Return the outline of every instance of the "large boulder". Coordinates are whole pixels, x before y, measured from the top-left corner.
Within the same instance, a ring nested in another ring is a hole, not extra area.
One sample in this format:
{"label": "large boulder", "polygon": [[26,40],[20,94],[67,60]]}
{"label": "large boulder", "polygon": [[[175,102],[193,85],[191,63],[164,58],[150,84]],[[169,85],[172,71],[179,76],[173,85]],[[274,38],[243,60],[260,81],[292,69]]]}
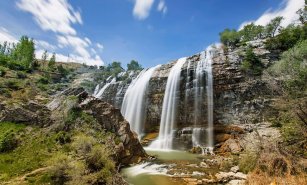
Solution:
{"label": "large boulder", "polygon": [[80,108],[85,112],[95,118],[99,124],[103,126],[106,130],[115,134],[120,139],[121,143],[117,145],[115,149],[117,154],[116,159],[123,165],[127,165],[133,163],[138,163],[142,160],[148,156],[145,151],[141,145],[138,139],[137,134],[131,131],[129,123],[126,121],[120,112],[120,110],[109,104],[101,100],[91,97],[90,97],[84,101],[80,104]]}

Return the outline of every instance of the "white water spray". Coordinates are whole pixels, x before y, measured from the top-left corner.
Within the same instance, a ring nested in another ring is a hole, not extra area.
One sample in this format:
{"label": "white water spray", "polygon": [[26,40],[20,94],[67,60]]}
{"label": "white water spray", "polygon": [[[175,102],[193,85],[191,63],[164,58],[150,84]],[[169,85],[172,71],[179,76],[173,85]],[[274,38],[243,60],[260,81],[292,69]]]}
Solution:
{"label": "white water spray", "polygon": [[148,87],[149,82],[151,77],[153,73],[159,66],[158,66],[145,70],[144,70],[140,73],[136,79],[134,79],[128,88],[125,94],[123,102],[121,109],[121,113],[125,118],[130,123],[131,129],[137,133],[140,139],[143,133],[143,129],[145,116],[146,94]]}
{"label": "white water spray", "polygon": [[160,127],[158,139],[153,142],[149,147],[150,148],[161,149],[172,149],[175,125],[178,98],[177,94],[179,90],[181,69],[183,65],[186,61],[186,58],[182,58],[177,61],[177,62],[172,68],[168,77],[165,93],[163,101],[162,114],[160,123]]}

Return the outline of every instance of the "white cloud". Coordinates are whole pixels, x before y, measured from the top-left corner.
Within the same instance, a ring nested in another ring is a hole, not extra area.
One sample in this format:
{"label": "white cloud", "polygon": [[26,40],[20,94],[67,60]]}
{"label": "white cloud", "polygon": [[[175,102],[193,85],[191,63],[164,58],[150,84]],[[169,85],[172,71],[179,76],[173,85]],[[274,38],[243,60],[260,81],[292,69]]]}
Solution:
{"label": "white cloud", "polygon": [[[75,10],[67,0],[19,0],[17,3],[17,7],[24,11],[31,13],[33,15],[34,19],[41,29],[45,31],[51,31],[55,33],[58,44],[58,48],[62,49],[65,47],[71,48],[73,52],[69,55],[72,56],[69,58],[64,55],[58,54],[61,61],[70,61],[70,58],[75,58],[72,61],[77,61],[91,65],[103,65],[103,62],[92,45],[92,41],[88,37],[83,38],[79,37],[77,31],[73,26],[75,24],[83,24],[80,12]],[[38,49],[56,49],[57,47],[49,44],[47,42],[37,41]]]}
{"label": "white cloud", "polygon": [[160,0],[159,4],[158,5],[157,10],[163,13],[164,14],[168,13],[167,12],[167,7],[164,0]]}
{"label": "white cloud", "polygon": [[35,40],[36,48],[42,49],[45,50],[53,51],[57,49],[57,47],[45,41],[41,40]]}
{"label": "white cloud", "polygon": [[104,46],[102,44],[98,43],[96,45],[98,49],[103,50],[104,48]]}
{"label": "white cloud", "polygon": [[30,13],[34,15],[35,20],[42,29],[46,31],[50,30],[54,32],[65,34],[71,34],[75,35],[76,31],[71,24],[75,24],[77,23],[82,24],[82,20],[81,17],[80,12],[74,10],[70,4],[65,0],[20,0],[16,5],[22,10]]}
{"label": "white cloud", "polygon": [[17,42],[17,39],[11,34],[10,34],[8,30],[2,27],[0,27],[0,43],[2,43],[6,41],[10,43]]}
{"label": "white cloud", "polygon": [[134,0],[135,2],[134,8],[133,10],[133,14],[137,19],[142,20],[146,19],[149,15],[149,13],[154,2],[154,0]]}
{"label": "white cloud", "polygon": [[298,18],[298,16],[296,13],[298,10],[304,6],[304,0],[282,0],[284,1],[280,4],[280,8],[276,9],[278,10],[273,11],[270,9],[268,10],[256,20],[252,21],[247,21],[241,24],[239,28],[239,30],[243,28],[245,25],[253,22],[257,25],[263,25],[263,26],[267,24],[273,19],[278,16],[283,16],[284,18],[281,24],[281,26],[285,26],[284,27],[290,24],[295,22]]}

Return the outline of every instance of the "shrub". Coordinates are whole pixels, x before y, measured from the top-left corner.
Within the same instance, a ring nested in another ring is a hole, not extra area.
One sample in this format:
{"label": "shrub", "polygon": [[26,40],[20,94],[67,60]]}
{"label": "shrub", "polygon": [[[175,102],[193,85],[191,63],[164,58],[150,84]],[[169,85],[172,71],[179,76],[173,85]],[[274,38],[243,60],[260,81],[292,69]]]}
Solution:
{"label": "shrub", "polygon": [[20,82],[21,81],[19,81],[15,79],[10,79],[6,81],[5,81],[4,85],[5,84],[7,88],[14,90],[18,90],[22,88],[22,86]]}
{"label": "shrub", "polygon": [[65,182],[69,180],[69,171],[71,168],[70,164],[71,160],[67,155],[60,153],[58,154],[57,154],[48,162],[51,167],[48,171],[48,173],[50,176],[53,183],[56,184],[62,185],[66,183]]}
{"label": "shrub", "polygon": [[261,75],[262,73],[263,67],[263,63],[262,65],[261,61],[258,56],[254,53],[252,48],[250,47],[249,46],[247,50],[246,51],[246,55],[245,53],[244,59],[241,65],[241,69],[246,73],[252,75]]}
{"label": "shrub", "polygon": [[27,77],[26,73],[22,72],[23,71],[18,71],[17,74],[17,78],[22,79],[28,78]]}
{"label": "shrub", "polygon": [[16,148],[18,144],[18,140],[17,140],[14,132],[12,131],[14,130],[10,130],[8,131],[3,135],[4,136],[0,138],[0,152],[7,152],[12,150]]}
{"label": "shrub", "polygon": [[71,141],[71,135],[69,133],[62,131],[60,131],[60,132],[56,134],[56,141],[61,144],[64,145],[62,144],[70,143]]}
{"label": "shrub", "polygon": [[92,148],[96,142],[94,138],[92,137],[87,136],[83,135],[79,135],[74,138],[74,143],[73,141],[72,146],[78,154],[82,154],[80,155],[85,156],[92,150]]}
{"label": "shrub", "polygon": [[105,169],[110,172],[114,170],[115,166],[112,160],[110,160],[109,155],[109,153],[106,148],[101,147],[103,146],[97,145],[93,147],[91,151],[87,156],[86,158],[86,162],[89,168],[95,171],[99,171],[100,170]]}
{"label": "shrub", "polygon": [[303,40],[305,41],[300,42],[292,48],[282,54],[281,59],[268,69],[272,76],[280,77],[280,74],[283,74],[283,78],[281,79],[283,84],[283,88],[287,93],[293,97],[298,97],[302,95],[303,95],[307,88],[307,63],[306,59],[307,55],[307,40]]}
{"label": "shrub", "polygon": [[37,82],[41,84],[48,84],[49,83],[49,79],[45,77],[40,77]]}
{"label": "shrub", "polygon": [[5,76],[7,69],[4,67],[0,66],[0,77],[1,77]]}
{"label": "shrub", "polygon": [[241,155],[241,159],[239,161],[239,166],[240,170],[244,173],[247,173],[253,170],[256,166],[259,156],[260,155],[256,152],[254,152],[250,151],[246,153]]}

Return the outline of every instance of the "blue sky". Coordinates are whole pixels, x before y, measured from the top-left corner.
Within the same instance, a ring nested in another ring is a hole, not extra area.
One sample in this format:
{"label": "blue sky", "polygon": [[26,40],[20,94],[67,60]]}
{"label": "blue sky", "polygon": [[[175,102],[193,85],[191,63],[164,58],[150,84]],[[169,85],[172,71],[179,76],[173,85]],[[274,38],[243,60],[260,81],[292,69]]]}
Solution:
{"label": "blue sky", "polygon": [[113,61],[121,61],[124,67],[131,59],[137,60],[145,67],[149,67],[182,57],[192,55],[203,50],[209,45],[219,41],[219,33],[225,28],[238,28],[243,24],[253,21],[263,25],[276,16],[280,15],[285,16],[284,25],[291,23],[297,18],[295,12],[304,5],[304,0],[184,0],[70,0],[0,0],[0,42],[7,40],[14,42],[22,35],[27,35],[35,39],[37,46],[37,58],[40,58],[42,52],[45,48],[50,52],[57,52],[58,60],[84,62],[98,65],[107,64]]}

